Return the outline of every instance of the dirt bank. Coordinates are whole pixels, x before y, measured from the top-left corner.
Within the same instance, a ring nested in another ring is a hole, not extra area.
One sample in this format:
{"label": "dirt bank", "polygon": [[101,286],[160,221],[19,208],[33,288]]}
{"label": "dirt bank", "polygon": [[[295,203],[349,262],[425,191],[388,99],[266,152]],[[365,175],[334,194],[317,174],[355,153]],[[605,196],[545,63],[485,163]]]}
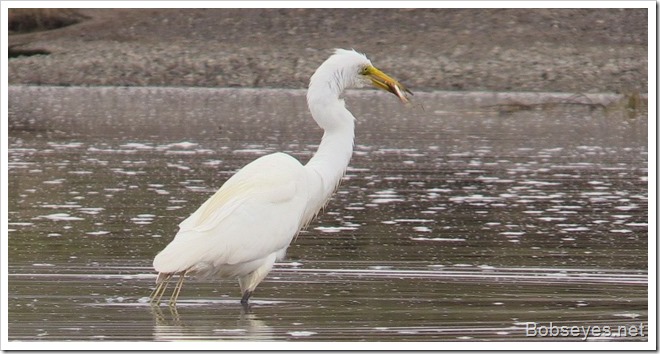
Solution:
{"label": "dirt bank", "polygon": [[9,84],[168,86],[273,87],[304,88],[314,70],[335,47],[353,48],[366,53],[376,65],[416,89],[524,91],[603,92],[647,92],[647,9],[302,9],[86,9],[79,12],[88,19],[74,25],[54,30],[9,36],[12,47],[44,54],[12,58],[9,62]]}

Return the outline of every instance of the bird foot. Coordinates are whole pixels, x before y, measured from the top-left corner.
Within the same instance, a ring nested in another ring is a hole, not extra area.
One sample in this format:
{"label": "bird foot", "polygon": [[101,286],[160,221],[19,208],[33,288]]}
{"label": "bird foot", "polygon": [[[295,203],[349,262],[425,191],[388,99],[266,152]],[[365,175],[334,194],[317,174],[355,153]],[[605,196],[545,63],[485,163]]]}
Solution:
{"label": "bird foot", "polygon": [[243,294],[243,295],[240,302],[241,302],[242,305],[247,305],[250,297],[252,295],[252,291],[245,291]]}
{"label": "bird foot", "polygon": [[246,291],[243,295],[240,302],[242,306],[244,313],[249,313],[250,311],[250,305],[248,300],[252,293],[251,291]]}

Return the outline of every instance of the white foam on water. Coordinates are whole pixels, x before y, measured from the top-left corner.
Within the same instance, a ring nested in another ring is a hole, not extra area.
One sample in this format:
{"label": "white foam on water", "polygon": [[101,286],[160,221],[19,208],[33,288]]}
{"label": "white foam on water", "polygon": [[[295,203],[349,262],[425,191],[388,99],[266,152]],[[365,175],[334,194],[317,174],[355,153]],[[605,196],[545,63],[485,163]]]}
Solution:
{"label": "white foam on water", "polygon": [[416,241],[426,241],[445,242],[465,242],[466,240],[467,239],[457,238],[436,238],[416,237],[412,237],[409,239]]}
{"label": "white foam on water", "polygon": [[46,219],[54,221],[77,221],[84,220],[83,218],[77,217],[72,216],[66,213],[53,213],[55,214],[41,215],[36,218],[39,219]]}
{"label": "white foam on water", "polygon": [[110,234],[110,231],[95,231],[93,232],[86,232],[87,235],[98,236],[109,234]]}

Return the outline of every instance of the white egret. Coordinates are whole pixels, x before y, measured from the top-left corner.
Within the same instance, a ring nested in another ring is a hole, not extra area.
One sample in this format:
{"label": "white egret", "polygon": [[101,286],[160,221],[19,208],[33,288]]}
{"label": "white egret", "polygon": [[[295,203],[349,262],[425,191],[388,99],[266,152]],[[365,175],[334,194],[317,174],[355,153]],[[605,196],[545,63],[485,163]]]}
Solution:
{"label": "white egret", "polygon": [[401,84],[374,67],[365,55],[352,50],[337,49],[316,71],[311,77],[307,94],[308,107],[315,121],[325,131],[318,149],[306,165],[302,165],[296,158],[283,153],[274,153],[259,158],[245,166],[223,184],[220,189],[196,211],[179,225],[180,229],[174,239],[154,259],[153,266],[158,273],[156,288],[151,295],[151,302],[159,304],[169,281],[176,275],[180,276],[168,301],[171,306],[175,305],[186,275],[192,275],[224,278],[237,277],[242,293],[241,303],[245,305],[254,290],[270,271],[276,261],[282,258],[295,235],[308,224],[329,199],[345,172],[352,154],[354,139],[354,117],[346,108],[341,95],[346,88],[362,86],[369,83],[394,94],[404,103],[408,102],[407,94],[413,94]]}

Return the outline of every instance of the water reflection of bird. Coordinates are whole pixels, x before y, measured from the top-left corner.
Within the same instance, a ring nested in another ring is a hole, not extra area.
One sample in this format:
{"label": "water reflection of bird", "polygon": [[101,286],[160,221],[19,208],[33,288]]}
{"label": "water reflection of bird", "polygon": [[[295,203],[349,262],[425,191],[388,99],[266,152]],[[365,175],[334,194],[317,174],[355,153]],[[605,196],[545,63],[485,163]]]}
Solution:
{"label": "water reflection of bird", "polygon": [[207,309],[203,307],[190,307],[183,318],[179,313],[176,307],[169,307],[169,313],[163,313],[161,307],[151,306],[152,314],[154,318],[153,337],[154,341],[173,341],[194,338],[198,340],[212,340],[235,339],[246,341],[271,341],[276,339],[273,328],[264,321],[259,319],[254,313],[247,312],[245,308],[241,309],[238,319],[233,311],[223,311],[221,315],[210,318],[206,317]]}
{"label": "water reflection of bird", "polygon": [[158,274],[156,288],[151,295],[152,303],[158,304],[166,290],[168,282],[176,275],[180,276],[169,299],[170,306],[175,304],[187,274],[221,277],[237,277],[242,293],[241,303],[245,305],[255,288],[271,270],[275,261],[283,257],[289,244],[301,228],[307,225],[328,200],[344,174],[352,154],[354,135],[354,117],[345,107],[344,101],[340,97],[345,89],[370,84],[393,93],[404,103],[408,102],[407,94],[412,94],[403,85],[374,67],[364,55],[351,50],[338,49],[316,71],[311,78],[307,95],[308,106],[315,121],[325,131],[318,149],[306,166],[285,153],[275,153],[261,157],[247,165],[226,181],[220,189],[196,211],[179,225],[180,229],[172,242],[155,257],[153,264]]}

